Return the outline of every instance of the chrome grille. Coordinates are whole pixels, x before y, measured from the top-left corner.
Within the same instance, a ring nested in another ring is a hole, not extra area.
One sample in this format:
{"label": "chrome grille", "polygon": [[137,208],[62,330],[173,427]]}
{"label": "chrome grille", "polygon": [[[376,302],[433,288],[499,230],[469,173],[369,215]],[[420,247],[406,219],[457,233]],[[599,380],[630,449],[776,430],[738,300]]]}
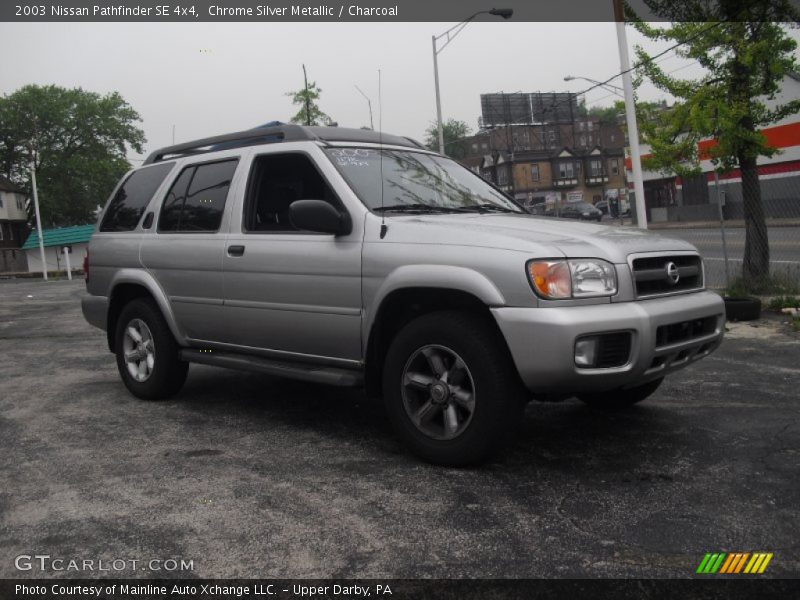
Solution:
{"label": "chrome grille", "polygon": [[675,255],[653,256],[634,258],[631,264],[637,297],[645,297],[663,295],[702,289],[703,285],[703,271],[701,258],[697,255],[688,254],[686,255]]}

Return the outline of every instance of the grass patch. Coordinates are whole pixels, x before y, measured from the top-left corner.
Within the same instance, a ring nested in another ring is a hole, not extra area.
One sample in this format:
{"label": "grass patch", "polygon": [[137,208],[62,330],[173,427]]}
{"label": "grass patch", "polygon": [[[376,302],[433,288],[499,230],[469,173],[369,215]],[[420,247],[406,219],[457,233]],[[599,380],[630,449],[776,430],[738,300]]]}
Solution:
{"label": "grass patch", "polygon": [[747,282],[741,277],[736,278],[729,287],[724,290],[724,295],[729,297],[738,298],[746,297],[755,295],[768,296],[779,296],[787,298],[800,295],[800,281],[798,278],[789,276],[785,274],[773,274],[757,282]]}
{"label": "grass patch", "polygon": [[772,298],[767,304],[767,308],[771,310],[779,311],[785,308],[800,308],[800,297],[788,295],[782,295]]}

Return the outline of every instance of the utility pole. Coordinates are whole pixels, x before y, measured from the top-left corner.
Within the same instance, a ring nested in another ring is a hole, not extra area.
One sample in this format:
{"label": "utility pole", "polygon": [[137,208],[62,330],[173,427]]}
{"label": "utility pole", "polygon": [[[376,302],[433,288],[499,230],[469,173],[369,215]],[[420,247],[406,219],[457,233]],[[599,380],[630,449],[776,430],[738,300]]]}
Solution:
{"label": "utility pole", "polygon": [[727,248],[726,233],[723,208],[725,192],[721,191],[719,176],[716,168],[714,168],[714,178],[718,209],[718,215],[720,223],[720,229],[725,269],[725,273],[726,289],[730,289],[730,275],[728,253]]}
{"label": "utility pole", "polygon": [[370,120],[370,129],[374,130],[373,114],[372,112],[371,101],[369,97],[356,85],[354,86],[357,90],[367,101],[369,110]]}
{"label": "utility pole", "polygon": [[437,135],[438,139],[439,153],[443,155],[445,154],[444,138],[442,116],[441,102],[439,81],[438,64],[438,54],[436,44],[436,36],[432,36],[433,58],[434,72],[435,92],[437,115]]}
{"label": "utility pole", "polygon": [[647,221],[639,140],[639,136],[635,110],[635,103],[632,80],[631,69],[625,25],[625,20],[623,6],[623,0],[613,0],[618,45],[622,75],[626,110],[626,117],[631,155],[637,223],[640,228],[647,229]]}
{"label": "utility pole", "polygon": [[305,103],[306,115],[306,125],[309,126],[311,125],[310,107],[310,100],[309,96],[308,83],[306,69],[304,64],[302,66],[304,74]]}
{"label": "utility pole", "polygon": [[48,280],[46,260],[43,239],[44,234],[41,222],[36,178],[35,152],[32,145],[30,147],[30,170],[32,189],[39,244],[40,254],[40,258],[42,266],[42,275],[44,282]]}

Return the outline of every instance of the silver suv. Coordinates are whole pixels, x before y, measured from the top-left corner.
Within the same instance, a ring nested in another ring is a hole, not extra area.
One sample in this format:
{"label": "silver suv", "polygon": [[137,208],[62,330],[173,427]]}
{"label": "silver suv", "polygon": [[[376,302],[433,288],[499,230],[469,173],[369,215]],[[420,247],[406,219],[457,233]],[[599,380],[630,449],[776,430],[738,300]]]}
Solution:
{"label": "silver suv", "polygon": [[382,396],[391,422],[408,447],[423,459],[442,464],[465,464],[485,458],[509,439],[527,400],[576,397],[598,408],[621,408],[643,400],[655,391],[665,376],[711,353],[723,340],[724,308],[720,296],[704,289],[702,259],[691,244],[630,229],[534,217],[472,172],[406,138],[361,130],[284,125],[215,137],[161,149],[124,177],[110,197],[90,244],[83,312],[88,322],[104,330],[124,383],[137,398],[164,399],[180,391],[191,362],[257,372],[340,386],[363,386],[370,396]]}

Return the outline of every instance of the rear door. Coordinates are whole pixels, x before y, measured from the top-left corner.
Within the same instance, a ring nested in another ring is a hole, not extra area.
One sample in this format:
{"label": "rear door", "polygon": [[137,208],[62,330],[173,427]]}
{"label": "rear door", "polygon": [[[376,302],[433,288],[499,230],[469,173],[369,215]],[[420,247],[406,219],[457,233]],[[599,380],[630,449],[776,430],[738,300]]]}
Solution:
{"label": "rear door", "polygon": [[225,329],[223,309],[223,260],[227,230],[236,188],[238,184],[242,154],[227,154],[222,157],[200,161],[184,163],[178,171],[161,204],[151,234],[146,237],[141,246],[141,260],[145,267],[155,276],[168,298],[178,324],[188,338],[197,341],[220,341],[224,336]]}

